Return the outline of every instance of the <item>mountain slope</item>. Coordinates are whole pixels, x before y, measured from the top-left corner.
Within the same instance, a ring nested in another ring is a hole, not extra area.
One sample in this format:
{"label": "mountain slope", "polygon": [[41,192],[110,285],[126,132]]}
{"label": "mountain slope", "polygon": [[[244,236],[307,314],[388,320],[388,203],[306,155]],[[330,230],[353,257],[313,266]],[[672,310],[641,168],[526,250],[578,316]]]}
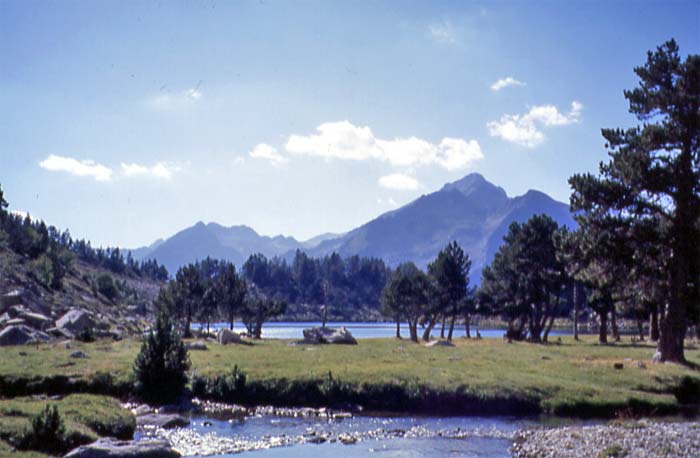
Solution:
{"label": "mountain slope", "polygon": [[231,261],[240,266],[252,253],[262,253],[267,256],[282,256],[291,259],[298,248],[313,256],[324,256],[335,251],[344,256],[357,255],[382,258],[392,267],[404,261],[413,261],[423,269],[449,241],[457,240],[472,259],[472,281],[479,282],[482,267],[491,261],[512,221],[524,222],[538,212],[548,214],[561,225],[575,226],[567,205],[554,200],[542,192],[532,190],[521,196],[510,198],[503,189],[489,182],[478,174],[470,174],[459,180],[445,185],[438,191],[425,195],[402,207],[383,214],[361,226],[344,234],[324,234],[301,243],[292,237],[277,236],[273,237],[261,236],[247,226],[225,227],[215,223],[199,223],[149,247],[131,251],[136,259],[155,258],[173,273],[182,265],[208,256]]}
{"label": "mountain slope", "polygon": [[314,249],[308,250],[309,254],[317,256],[336,251],[345,256],[356,254],[381,258],[393,266],[404,261],[413,261],[423,269],[449,241],[457,240],[472,259],[472,281],[479,282],[481,269],[490,262],[510,224],[514,221],[523,222],[535,214],[546,213],[560,224],[575,228],[575,224],[567,206],[538,191],[530,191],[521,197],[509,198],[503,189],[488,182],[480,174],[470,174],[460,180],[445,185],[441,190],[424,196],[396,210],[386,213],[339,238],[324,242]]}

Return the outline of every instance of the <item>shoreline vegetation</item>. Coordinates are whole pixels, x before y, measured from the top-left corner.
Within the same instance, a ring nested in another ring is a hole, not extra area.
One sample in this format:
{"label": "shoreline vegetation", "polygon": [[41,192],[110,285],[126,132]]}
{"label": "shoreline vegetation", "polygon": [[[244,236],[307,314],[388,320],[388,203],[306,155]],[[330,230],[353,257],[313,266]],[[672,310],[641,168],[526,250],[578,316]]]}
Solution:
{"label": "shoreline vegetation", "polygon": [[[592,335],[577,341],[567,335],[559,341],[547,345],[491,339],[453,339],[454,346],[428,346],[394,338],[363,339],[356,345],[295,345],[289,340],[254,340],[245,345],[221,345],[212,339],[203,340],[206,350],[190,350],[191,369],[186,393],[171,409],[189,410],[192,398],[245,406],[326,407],[360,414],[486,416],[502,415],[523,417],[540,415],[586,419],[627,419],[643,417],[683,416],[696,418],[700,410],[700,373],[687,365],[650,363],[655,349],[654,343],[622,342],[600,346]],[[130,437],[136,429],[134,415],[119,403],[138,399],[132,365],[142,343],[135,339],[103,339],[88,343],[75,341],[4,348],[0,365],[0,451],[21,450],[32,430],[32,419],[46,405],[56,406],[65,420],[62,450],[93,442],[98,436]],[[687,341],[689,361],[700,365],[700,341]],[[28,451],[17,454],[23,458],[43,458],[41,453]]]}
{"label": "shoreline vegetation", "polygon": [[[586,418],[610,418],[627,415],[654,416],[696,411],[700,392],[700,375],[697,370],[682,365],[649,363],[655,348],[653,344],[635,342],[598,345],[590,335],[577,342],[570,336],[547,346],[521,342],[508,343],[499,339],[454,339],[454,347],[431,347],[393,338],[364,339],[356,346],[320,345],[291,346],[288,340],[258,340],[248,345],[222,345],[206,340],[206,350],[189,352],[192,366],[188,387],[190,395],[216,401],[253,405],[336,407],[352,410],[458,415],[545,414]],[[0,395],[4,398],[41,394],[62,395],[89,393],[112,396],[126,400],[134,397],[133,362],[141,343],[135,340],[125,339],[121,341],[101,340],[92,343],[72,342],[5,348],[0,363]],[[700,365],[699,343],[690,340],[688,355],[691,362]],[[83,352],[87,357],[71,358],[77,352]]]}

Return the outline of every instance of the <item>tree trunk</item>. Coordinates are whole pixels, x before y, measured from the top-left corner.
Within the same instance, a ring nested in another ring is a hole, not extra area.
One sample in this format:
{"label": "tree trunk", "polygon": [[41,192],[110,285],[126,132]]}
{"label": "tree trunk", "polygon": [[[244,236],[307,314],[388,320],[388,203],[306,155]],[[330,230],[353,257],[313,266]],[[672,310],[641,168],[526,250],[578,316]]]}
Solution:
{"label": "tree trunk", "polygon": [[543,341],[544,343],[548,342],[548,337],[550,333],[553,326],[553,324],[555,317],[553,312],[549,319],[548,323],[544,332]]}
{"label": "tree trunk", "polygon": [[449,328],[447,340],[450,341],[452,340],[455,322],[455,316],[454,314],[451,318]]}
{"label": "tree trunk", "polygon": [[400,319],[398,316],[396,319],[396,337],[397,339],[401,339],[400,326]]}
{"label": "tree trunk", "polygon": [[599,332],[599,344],[607,344],[607,311],[599,312],[600,325]]}
{"label": "tree trunk", "polygon": [[428,324],[422,335],[422,340],[426,342],[430,340],[430,335],[433,328],[436,324],[437,322],[437,318],[433,317]]}
{"label": "tree trunk", "polygon": [[612,335],[615,341],[618,342],[620,341],[620,337],[619,330],[617,323],[616,307],[614,305],[611,309],[611,321]]}
{"label": "tree trunk", "polygon": [[652,310],[650,314],[650,326],[649,339],[654,342],[658,341],[659,337],[659,325],[658,318],[659,320],[658,306],[654,305]]}
{"label": "tree trunk", "polygon": [[255,327],[254,338],[257,339],[261,339],[261,335],[263,322],[262,320],[257,320]]}
{"label": "tree trunk", "polygon": [[470,329],[470,314],[466,314],[465,317],[465,326],[466,336],[467,338],[471,338]]}
{"label": "tree trunk", "polygon": [[577,342],[579,340],[578,325],[579,312],[578,307],[579,295],[578,293],[579,287],[577,283],[574,283],[573,290],[573,332],[574,338]]}
{"label": "tree trunk", "polygon": [[191,320],[190,316],[187,316],[186,319],[184,332],[184,336],[183,337],[187,338],[191,337],[191,329],[190,331],[191,325]]}
{"label": "tree trunk", "polygon": [[694,157],[693,144],[695,133],[683,139],[683,145],[674,165],[674,172],[676,191],[673,196],[675,207],[673,222],[671,227],[673,260],[671,267],[669,301],[662,310],[659,330],[660,334],[656,352],[653,358],[653,362],[667,362],[686,363],[684,352],[684,339],[687,328],[688,312],[696,306],[699,300],[700,256],[698,256],[698,231],[696,225],[700,215],[696,204],[697,198],[695,188],[697,184],[697,177],[694,167]]}
{"label": "tree trunk", "polygon": [[[684,339],[686,328],[683,317],[679,316],[681,312],[672,312],[675,307],[667,304],[660,320],[659,332],[659,339],[657,343],[657,349],[653,359],[654,362],[670,362],[685,363],[684,350]],[[674,301],[673,297],[670,301]]]}
{"label": "tree trunk", "polygon": [[445,332],[446,320],[446,316],[443,316],[442,321],[441,327],[440,338],[443,339],[445,338]]}
{"label": "tree trunk", "polygon": [[417,343],[418,342],[417,323],[417,319],[414,321],[408,320],[409,331],[410,335],[410,340]]}
{"label": "tree trunk", "polygon": [[643,321],[642,319],[638,319],[637,322],[638,330],[641,342],[644,342],[644,336]]}

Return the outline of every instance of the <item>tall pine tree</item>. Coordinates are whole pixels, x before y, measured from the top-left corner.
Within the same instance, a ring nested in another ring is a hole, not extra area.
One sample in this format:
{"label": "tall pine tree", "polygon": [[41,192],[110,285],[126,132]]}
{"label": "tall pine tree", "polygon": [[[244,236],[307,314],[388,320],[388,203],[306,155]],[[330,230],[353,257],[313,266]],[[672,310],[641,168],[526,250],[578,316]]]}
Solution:
{"label": "tall pine tree", "polygon": [[672,259],[664,279],[666,298],[661,315],[660,336],[654,361],[684,362],[684,338],[688,325],[688,319],[698,306],[700,267],[700,55],[690,55],[682,62],[676,41],[671,40],[649,53],[645,65],[633,69],[640,79],[638,87],[623,93],[629,104],[629,110],[643,125],[628,129],[603,129],[602,134],[606,140],[611,161],[600,164],[600,176],[576,175],[569,180],[574,192],[571,198],[572,210],[581,212],[581,222],[593,225],[612,216],[635,224],[651,220],[659,221],[659,236],[648,242],[666,248]]}

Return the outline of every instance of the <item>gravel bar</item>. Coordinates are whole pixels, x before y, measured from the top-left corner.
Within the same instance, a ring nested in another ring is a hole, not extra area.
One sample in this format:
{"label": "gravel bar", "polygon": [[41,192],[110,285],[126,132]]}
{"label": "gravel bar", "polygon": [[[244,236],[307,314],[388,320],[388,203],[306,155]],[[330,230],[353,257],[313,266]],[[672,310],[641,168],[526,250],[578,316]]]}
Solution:
{"label": "gravel bar", "polygon": [[549,429],[537,428],[519,431],[515,436],[514,444],[511,448],[511,453],[514,458],[669,458],[693,458],[700,457],[700,422],[656,422],[644,420],[604,425],[578,426],[569,426]]}

